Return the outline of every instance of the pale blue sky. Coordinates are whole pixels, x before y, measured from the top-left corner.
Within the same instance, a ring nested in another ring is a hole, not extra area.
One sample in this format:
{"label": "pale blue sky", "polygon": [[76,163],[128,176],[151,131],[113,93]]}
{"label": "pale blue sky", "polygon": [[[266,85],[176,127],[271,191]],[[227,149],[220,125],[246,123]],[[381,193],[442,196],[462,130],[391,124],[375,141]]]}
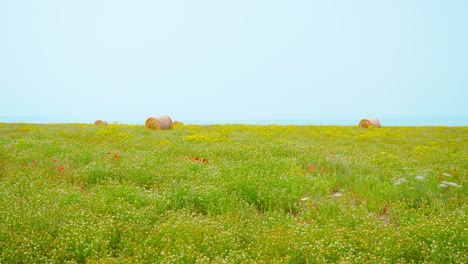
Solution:
{"label": "pale blue sky", "polygon": [[297,0],[278,1],[274,0],[172,0],[168,1],[132,0],[69,0],[6,0],[0,2],[0,121],[89,122],[100,119],[122,123],[144,123],[146,117],[163,114],[187,123],[274,122],[279,120],[293,123],[298,120],[358,120],[365,117],[377,117],[382,120],[423,120],[429,124],[450,118],[460,118],[468,122],[468,1],[460,0],[331,0],[327,1]]}

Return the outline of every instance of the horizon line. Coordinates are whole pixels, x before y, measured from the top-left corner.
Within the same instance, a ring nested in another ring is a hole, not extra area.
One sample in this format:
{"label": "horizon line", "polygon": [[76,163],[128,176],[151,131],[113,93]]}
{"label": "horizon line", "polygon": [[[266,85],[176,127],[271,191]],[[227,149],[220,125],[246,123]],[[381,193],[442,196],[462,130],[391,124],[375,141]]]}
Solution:
{"label": "horizon line", "polygon": [[[176,119],[172,121],[179,121],[185,124],[202,125],[223,125],[236,124],[259,125],[341,125],[346,126],[358,124],[360,120],[371,117],[359,118],[314,118],[278,118],[238,119],[188,119],[184,120]],[[468,117],[407,117],[403,118],[395,117],[378,118],[383,126],[468,126]],[[51,118],[43,117],[8,117],[0,116],[0,123],[32,123],[41,124],[64,123],[94,123],[94,119],[85,120],[80,118],[73,121],[69,119],[55,117]],[[105,120],[110,124],[121,124],[136,125],[143,124],[146,119],[139,121],[132,118],[120,120]]]}

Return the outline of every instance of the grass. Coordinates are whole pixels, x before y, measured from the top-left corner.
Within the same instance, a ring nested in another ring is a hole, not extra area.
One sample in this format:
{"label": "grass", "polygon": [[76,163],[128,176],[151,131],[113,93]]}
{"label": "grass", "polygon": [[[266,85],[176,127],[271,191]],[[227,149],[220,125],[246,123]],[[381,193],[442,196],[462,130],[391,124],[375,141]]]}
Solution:
{"label": "grass", "polygon": [[397,127],[362,129],[356,127],[314,126],[183,125],[168,131],[150,131],[141,126],[119,125],[98,126],[81,124],[30,124],[0,123],[0,263],[308,263],[468,263],[467,219],[468,127]]}

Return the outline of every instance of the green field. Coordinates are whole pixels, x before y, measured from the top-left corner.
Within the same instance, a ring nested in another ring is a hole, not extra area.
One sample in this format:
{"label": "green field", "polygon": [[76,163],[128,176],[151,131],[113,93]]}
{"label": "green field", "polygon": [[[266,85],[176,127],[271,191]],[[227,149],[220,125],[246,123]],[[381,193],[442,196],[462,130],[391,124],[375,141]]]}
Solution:
{"label": "green field", "polygon": [[468,127],[396,127],[361,129],[356,127],[316,126],[184,125],[169,131],[151,131],[141,126],[119,125],[98,126],[83,124],[32,124],[0,123],[0,263],[468,263],[467,209]]}

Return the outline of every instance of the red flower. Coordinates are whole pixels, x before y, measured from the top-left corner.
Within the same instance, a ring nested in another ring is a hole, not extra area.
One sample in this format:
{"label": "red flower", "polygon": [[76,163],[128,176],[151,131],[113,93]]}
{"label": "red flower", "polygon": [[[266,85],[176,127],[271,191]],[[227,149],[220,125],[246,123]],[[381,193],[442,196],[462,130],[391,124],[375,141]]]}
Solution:
{"label": "red flower", "polygon": [[309,164],[308,167],[310,172],[315,172],[316,168],[315,169],[315,164]]}
{"label": "red flower", "polygon": [[204,163],[206,163],[207,159],[206,158],[194,157],[189,158],[192,159],[192,160]]}

